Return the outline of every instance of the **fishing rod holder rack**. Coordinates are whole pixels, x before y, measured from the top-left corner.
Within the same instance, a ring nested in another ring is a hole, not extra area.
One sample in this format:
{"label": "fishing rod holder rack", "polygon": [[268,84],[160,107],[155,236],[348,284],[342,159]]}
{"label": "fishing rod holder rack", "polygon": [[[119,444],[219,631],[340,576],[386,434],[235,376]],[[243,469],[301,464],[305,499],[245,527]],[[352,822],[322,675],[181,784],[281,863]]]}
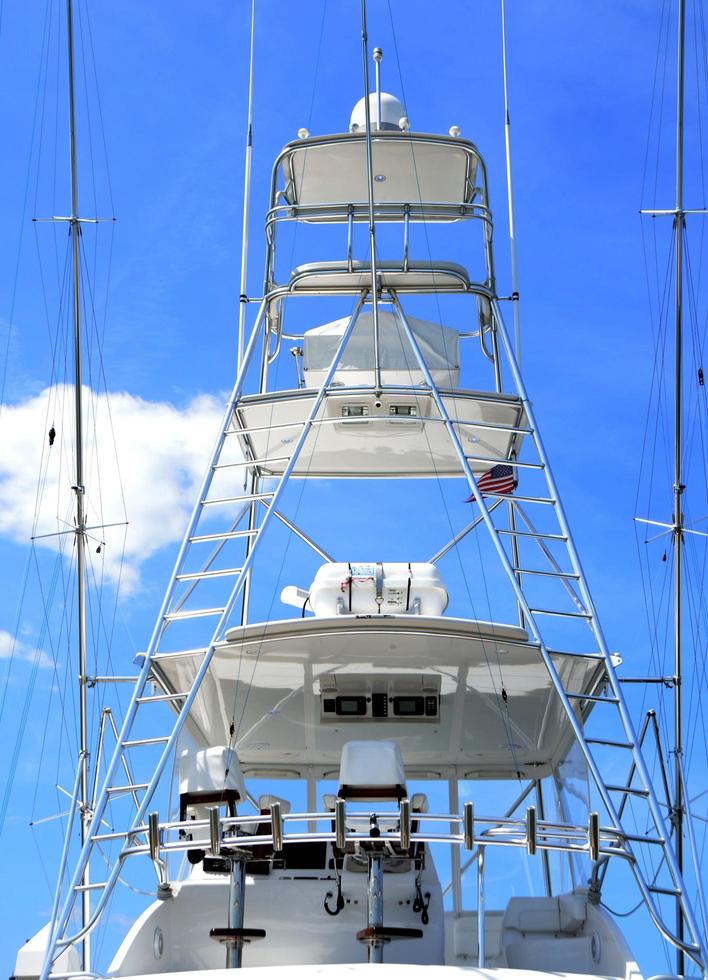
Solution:
{"label": "fishing rod holder rack", "polygon": [[[630,842],[661,846],[662,840],[624,833],[613,827],[602,825],[596,812],[589,812],[587,825],[539,819],[536,808],[530,805],[523,816],[478,816],[472,803],[464,803],[461,813],[413,813],[408,798],[401,799],[398,809],[348,811],[345,799],[337,797],[331,810],[284,814],[277,802],[269,811],[241,816],[220,815],[217,807],[211,808],[207,819],[160,821],[155,810],[148,815],[148,823],[135,827],[117,859],[121,868],[130,858],[149,857],[158,874],[158,898],[167,897],[165,870],[172,855],[198,851],[208,859],[232,855],[241,862],[243,871],[257,848],[275,858],[288,845],[320,843],[331,844],[335,855],[376,853],[399,858],[404,853],[414,858],[425,844],[448,844],[469,852],[470,856],[460,871],[460,877],[475,864],[477,872],[478,928],[481,940],[479,948],[484,949],[484,874],[486,850],[491,847],[513,847],[531,856],[554,852],[587,856],[595,869],[615,857],[629,862],[635,877],[640,873]],[[58,942],[64,950],[92,930],[100,916],[102,901],[92,916],[87,930]],[[95,834],[91,841],[101,846],[126,837],[120,831]],[[648,909],[658,928],[673,942],[655,908]],[[287,830],[298,825],[327,824],[327,829]],[[683,945],[689,955],[696,950],[688,944]]]}

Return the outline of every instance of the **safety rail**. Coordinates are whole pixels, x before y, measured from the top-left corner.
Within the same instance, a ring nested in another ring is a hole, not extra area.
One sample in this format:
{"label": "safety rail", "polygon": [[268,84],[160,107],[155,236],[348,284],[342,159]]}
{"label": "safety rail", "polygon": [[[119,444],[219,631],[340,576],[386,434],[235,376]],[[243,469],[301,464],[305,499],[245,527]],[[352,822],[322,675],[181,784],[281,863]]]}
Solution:
{"label": "safety rail", "polygon": [[[469,851],[476,846],[515,846],[529,850],[544,849],[588,853],[593,861],[600,855],[632,858],[622,847],[625,837],[614,828],[597,826],[592,813],[587,826],[542,820],[535,821],[527,815],[536,811],[530,807],[525,818],[503,818],[475,815],[471,804],[466,804],[462,814],[437,814],[409,812],[408,819],[398,811],[348,811],[340,806],[331,811],[280,814],[274,822],[272,813],[219,817],[219,846],[245,849],[261,845],[275,845],[274,837],[281,844],[311,842],[369,844],[391,842],[401,846],[402,837],[413,843],[442,843],[462,845]],[[148,837],[147,843],[133,843],[122,849],[121,858],[159,853],[168,854],[190,850],[212,848],[211,823],[208,819],[147,824],[136,827],[130,837]],[[286,824],[325,822],[333,824],[332,829],[286,832]],[[405,823],[458,825],[457,831],[412,830]],[[378,831],[372,834],[342,826],[347,819],[353,821],[373,821]],[[106,843],[125,836],[119,832],[105,832],[91,837],[95,843]],[[248,833],[254,823],[272,825],[269,833]],[[396,829],[383,829],[395,821],[399,821]],[[177,835],[173,841],[164,839],[169,834]],[[155,833],[159,834],[159,842],[155,842]]]}
{"label": "safety rail", "polygon": [[[642,880],[636,856],[628,845],[630,841],[639,842],[639,836],[624,833],[611,826],[601,826],[597,812],[589,812],[587,825],[537,819],[536,807],[529,806],[522,818],[482,816],[476,814],[472,803],[465,803],[461,814],[412,812],[410,800],[401,799],[398,810],[372,811],[359,809],[347,812],[346,801],[337,797],[334,810],[283,814],[278,802],[269,811],[241,816],[221,816],[218,807],[209,807],[209,819],[159,822],[157,811],[150,813],[147,823],[134,828],[116,860],[119,869],[132,857],[149,857],[155,867],[158,879],[158,895],[168,896],[171,887],[167,878],[167,859],[174,854],[198,850],[213,856],[231,856],[241,864],[251,859],[250,848],[269,846],[274,857],[287,845],[318,842],[330,844],[343,855],[351,845],[365,852],[379,852],[392,845],[412,855],[418,844],[449,844],[473,853],[469,866],[490,847],[517,847],[532,856],[545,851],[586,854],[594,866],[616,857],[628,861],[638,883]],[[649,914],[666,939],[682,948],[697,962],[698,947],[680,940],[667,929],[652,899],[647,902]],[[105,892],[87,927],[70,937],[58,940],[57,951],[65,950],[93,931],[110,892]],[[308,824],[325,822],[331,826],[327,830],[287,831],[287,824]],[[109,832],[92,835],[92,842],[98,845],[125,838],[124,833]],[[662,846],[665,842],[661,838],[641,837],[642,844]],[[369,833],[347,825],[362,821],[369,823]],[[484,907],[479,905],[478,928],[484,929]],[[476,861],[478,879],[484,874],[484,859]],[[256,824],[259,831],[264,824],[270,826],[267,832],[249,832]],[[79,974],[61,974],[62,980],[79,979]],[[429,827],[441,824],[456,828],[440,831]],[[59,980],[60,974],[50,974],[51,980]]]}
{"label": "safety rail", "polygon": [[[415,202],[401,201],[397,202],[375,202],[374,215],[376,220],[389,222],[424,221],[432,222],[439,221],[449,222],[476,218],[492,226],[492,213],[485,204],[469,202],[458,203],[425,201]],[[271,242],[271,227],[280,221],[289,220],[338,223],[369,221],[369,212],[366,204],[350,202],[306,204],[292,204],[288,202],[274,205],[266,214],[265,230]]]}

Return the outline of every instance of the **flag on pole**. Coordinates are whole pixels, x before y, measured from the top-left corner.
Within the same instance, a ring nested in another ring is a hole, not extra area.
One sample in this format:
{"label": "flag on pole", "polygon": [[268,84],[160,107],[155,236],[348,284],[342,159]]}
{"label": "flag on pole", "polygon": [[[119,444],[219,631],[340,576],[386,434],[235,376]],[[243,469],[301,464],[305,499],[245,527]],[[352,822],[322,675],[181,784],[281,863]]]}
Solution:
{"label": "flag on pole", "polygon": [[[513,466],[506,464],[497,464],[477,478],[477,486],[483,496],[490,495],[505,495],[512,494],[517,483]],[[472,493],[465,502],[470,502],[475,499]]]}

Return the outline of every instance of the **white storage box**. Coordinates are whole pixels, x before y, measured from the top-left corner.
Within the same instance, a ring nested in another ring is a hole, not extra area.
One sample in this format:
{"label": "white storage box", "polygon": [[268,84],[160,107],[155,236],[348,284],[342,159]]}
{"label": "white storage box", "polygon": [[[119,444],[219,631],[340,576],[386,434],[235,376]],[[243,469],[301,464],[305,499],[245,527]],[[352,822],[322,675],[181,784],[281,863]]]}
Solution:
{"label": "white storage box", "polygon": [[441,616],[447,606],[448,596],[436,565],[427,563],[329,563],[320,567],[310,588],[309,605],[318,618],[346,614],[372,615],[379,614],[418,614],[428,616]]}

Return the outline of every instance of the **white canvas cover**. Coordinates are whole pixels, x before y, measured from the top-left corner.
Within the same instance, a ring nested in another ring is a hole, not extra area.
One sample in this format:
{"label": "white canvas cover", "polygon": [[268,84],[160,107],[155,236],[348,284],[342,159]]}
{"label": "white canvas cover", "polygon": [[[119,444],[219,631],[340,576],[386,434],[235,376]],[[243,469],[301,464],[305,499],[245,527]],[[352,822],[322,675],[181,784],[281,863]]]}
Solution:
{"label": "white canvas cover", "polygon": [[[444,388],[456,388],[459,381],[459,336],[457,330],[428,321],[408,316],[408,322],[435,383]],[[380,363],[383,384],[421,384],[423,375],[401,323],[393,312],[379,310]],[[372,383],[374,364],[373,318],[371,311],[363,311],[359,317],[335,373],[334,380],[353,385]],[[319,387],[324,380],[349,320],[345,317],[307,331],[304,336],[304,369],[308,387]]]}

